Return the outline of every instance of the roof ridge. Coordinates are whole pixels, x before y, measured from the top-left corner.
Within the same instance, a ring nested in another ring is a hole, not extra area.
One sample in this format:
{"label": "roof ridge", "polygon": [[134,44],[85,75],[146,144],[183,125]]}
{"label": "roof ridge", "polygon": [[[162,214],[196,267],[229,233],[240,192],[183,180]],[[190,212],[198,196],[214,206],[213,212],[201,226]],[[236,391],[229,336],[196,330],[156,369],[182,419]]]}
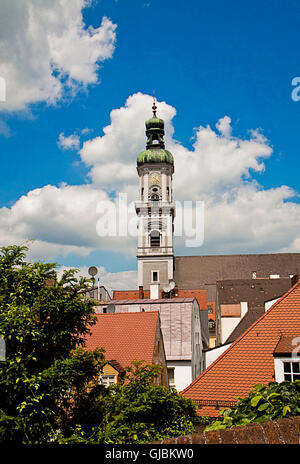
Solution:
{"label": "roof ridge", "polygon": [[234,254],[216,254],[204,255],[196,256],[198,255],[193,256],[187,255],[179,256],[175,256],[175,258],[204,258],[208,257],[233,256],[261,256],[280,255],[300,255],[300,252],[277,252],[275,253],[254,253]]}
{"label": "roof ridge", "polygon": [[259,318],[255,322],[237,339],[221,354],[218,358],[189,385],[183,390],[179,393],[184,393],[188,391],[199,379],[204,377],[223,357],[234,348],[236,344],[246,336],[250,330],[251,330],[263,319],[282,301],[289,296],[289,294],[295,290],[296,288],[300,286],[300,280],[299,280],[280,298]]}
{"label": "roof ridge", "polygon": [[151,310],[149,311],[141,311],[127,312],[123,312],[105,313],[95,313],[96,316],[103,316],[120,315],[129,315],[146,314],[159,314],[159,310]]}

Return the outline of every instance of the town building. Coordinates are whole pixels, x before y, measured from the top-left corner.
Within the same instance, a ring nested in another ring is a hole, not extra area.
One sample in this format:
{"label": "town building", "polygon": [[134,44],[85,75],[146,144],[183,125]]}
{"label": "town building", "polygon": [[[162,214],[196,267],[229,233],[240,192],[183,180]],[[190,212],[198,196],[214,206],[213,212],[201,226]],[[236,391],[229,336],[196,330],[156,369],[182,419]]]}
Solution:
{"label": "town building", "polygon": [[157,383],[168,388],[169,384],[167,370],[164,342],[162,335],[159,312],[157,311],[149,311],[149,312],[97,313],[97,321],[95,325],[91,326],[91,335],[86,337],[86,348],[92,350],[101,347],[105,349],[105,355],[107,362],[100,380],[102,384],[107,385],[116,383],[126,372],[127,367],[134,361],[143,361],[148,364],[158,364],[162,366],[162,370],[161,374],[157,379]]}
{"label": "town building", "polygon": [[96,306],[95,311],[105,317],[107,312],[113,311],[115,315],[122,314],[146,313],[149,311],[158,311],[160,315],[161,325],[170,385],[180,391],[191,383],[205,368],[203,351],[209,346],[209,335],[207,317],[207,310],[200,311],[197,298],[172,298],[170,299],[160,299],[112,300],[109,305],[103,303]]}
{"label": "town building", "polygon": [[300,368],[300,283],[299,281],[279,299],[236,340],[193,382],[181,394],[191,399],[199,405],[199,414],[206,416],[217,416],[220,408],[232,407],[237,403],[237,397],[246,397],[254,385],[260,383],[267,385],[271,381],[293,380],[299,378]]}
{"label": "town building", "polygon": [[216,342],[217,346],[223,344],[229,343],[235,340],[279,298],[292,286],[292,280],[288,277],[278,278],[222,280],[216,282],[216,289],[217,293],[216,298],[217,302],[216,314],[217,312],[216,323]]}
{"label": "town building", "polygon": [[[146,311],[155,309],[160,312],[169,376],[176,388],[180,390],[184,388],[208,366],[210,371],[217,355],[221,358],[248,329],[266,314],[266,310],[289,288],[291,277],[300,274],[300,253],[247,254],[196,256],[174,256],[174,221],[176,212],[173,192],[174,156],[165,148],[164,135],[164,121],[156,116],[157,110],[155,100],[152,107],[153,116],[146,121],[146,148],[137,156],[137,171],[139,178],[139,198],[135,205],[138,222],[137,262],[138,276],[137,288],[133,290],[115,291],[110,305],[101,304],[97,306],[97,311]],[[195,352],[193,343],[199,333],[199,353]],[[192,315],[199,313],[200,328],[194,324]],[[195,297],[198,309],[195,309]]]}
{"label": "town building", "polygon": [[98,285],[93,285],[89,288],[85,290],[82,292],[85,297],[89,299],[92,299],[98,301],[104,301],[106,302],[111,300],[111,297],[108,291],[103,285],[97,284]]}

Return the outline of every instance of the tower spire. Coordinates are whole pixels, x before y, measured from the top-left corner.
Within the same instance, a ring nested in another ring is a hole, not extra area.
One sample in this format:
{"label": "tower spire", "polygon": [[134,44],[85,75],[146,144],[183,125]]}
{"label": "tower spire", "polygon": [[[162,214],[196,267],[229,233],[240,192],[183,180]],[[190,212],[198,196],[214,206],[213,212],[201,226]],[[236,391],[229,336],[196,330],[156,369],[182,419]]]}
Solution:
{"label": "tower spire", "polygon": [[153,90],[153,107],[152,105],[153,116],[156,117],[156,113],[157,109],[156,103],[155,90]]}

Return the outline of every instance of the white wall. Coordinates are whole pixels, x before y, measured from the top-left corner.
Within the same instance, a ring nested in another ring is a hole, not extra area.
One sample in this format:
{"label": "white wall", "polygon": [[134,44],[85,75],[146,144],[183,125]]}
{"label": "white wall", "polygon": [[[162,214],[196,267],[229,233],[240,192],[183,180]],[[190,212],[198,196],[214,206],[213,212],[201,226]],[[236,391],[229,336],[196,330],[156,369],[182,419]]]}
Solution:
{"label": "white wall", "polygon": [[205,368],[209,367],[209,365],[213,363],[220,355],[230,347],[231,343],[229,344],[223,345],[209,350],[205,352]]}
{"label": "white wall", "polygon": [[240,322],[241,318],[237,317],[221,317],[221,343],[224,344],[227,339],[239,322]]}
{"label": "white wall", "polygon": [[248,302],[240,302],[241,310],[241,319],[243,318],[248,311]]}
{"label": "white wall", "polygon": [[181,391],[189,385],[192,381],[192,374],[191,361],[168,361],[167,364],[167,368],[175,367],[174,368],[174,381],[176,390]]}
{"label": "white wall", "polygon": [[266,302],[265,305],[265,311],[267,311],[279,298],[272,300]]}

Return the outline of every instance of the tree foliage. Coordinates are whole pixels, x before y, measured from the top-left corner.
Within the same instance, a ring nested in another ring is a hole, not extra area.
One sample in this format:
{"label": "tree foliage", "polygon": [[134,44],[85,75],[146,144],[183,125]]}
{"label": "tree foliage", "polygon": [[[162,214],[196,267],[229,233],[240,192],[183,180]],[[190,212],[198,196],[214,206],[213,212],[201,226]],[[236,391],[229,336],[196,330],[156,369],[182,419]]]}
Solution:
{"label": "tree foliage", "polygon": [[85,337],[90,331],[90,327],[95,321],[93,303],[83,298],[80,292],[87,286],[89,281],[75,278],[76,270],[65,271],[59,281],[55,271],[56,265],[52,263],[31,263],[25,261],[27,246],[10,246],[0,248],[0,336],[4,338],[6,345],[6,359],[0,363],[0,440],[27,443],[41,443],[49,440],[50,436],[56,433],[57,428],[68,430],[76,419],[80,409],[84,409],[83,403],[89,403],[100,387],[94,380],[99,375],[104,363],[103,351],[88,352],[77,347],[84,344]]}
{"label": "tree foliage", "polygon": [[82,348],[86,337],[95,321],[93,302],[83,298],[82,293],[89,281],[76,278],[76,270],[66,271],[59,280],[55,271],[56,265],[52,263],[30,263],[25,260],[28,247],[20,246],[0,247],[0,336],[4,338],[6,345],[6,360],[0,362],[0,442],[38,444],[51,442],[62,443],[136,443],[184,434],[191,431],[196,417],[196,406],[177,392],[155,384],[160,367],[139,362],[129,367],[125,379],[119,384],[106,388],[99,384],[99,377],[106,362],[102,348],[92,351]]}
{"label": "tree foliage", "polygon": [[295,382],[285,381],[281,383],[271,382],[266,386],[262,384],[255,385],[246,398],[239,398],[235,407],[230,409],[222,409],[220,412],[220,417],[205,429],[207,431],[243,425],[254,422],[261,422],[271,420],[278,418],[299,415],[300,411],[300,381],[296,380]]}
{"label": "tree foliage", "polygon": [[149,365],[140,360],[128,366],[126,374],[119,384],[109,386],[103,402],[103,419],[100,427],[94,428],[93,433],[88,436],[83,433],[81,429],[75,429],[70,438],[58,437],[59,443],[77,443],[83,441],[87,443],[138,443],[149,442],[163,438],[183,435],[193,430],[193,424],[196,419],[196,405],[189,399],[185,398],[176,391],[172,391],[162,386],[155,384],[155,380],[161,371],[161,367],[157,365]]}

